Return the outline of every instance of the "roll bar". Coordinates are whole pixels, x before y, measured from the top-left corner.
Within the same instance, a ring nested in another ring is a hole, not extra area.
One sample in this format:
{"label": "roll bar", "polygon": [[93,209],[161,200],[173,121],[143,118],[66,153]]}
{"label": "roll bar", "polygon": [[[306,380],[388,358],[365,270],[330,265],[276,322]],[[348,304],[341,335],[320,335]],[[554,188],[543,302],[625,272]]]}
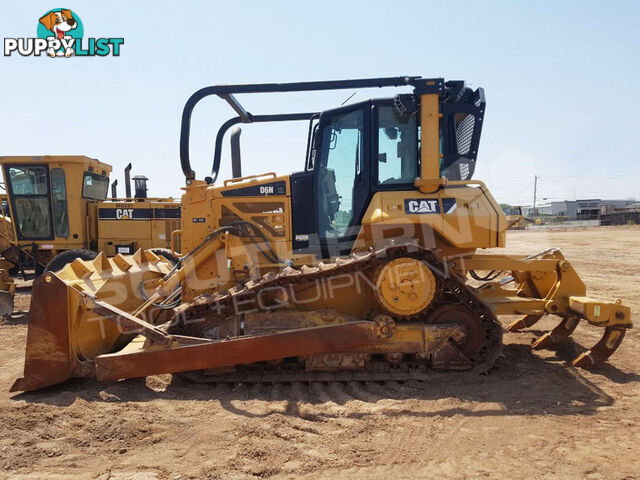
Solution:
{"label": "roll bar", "polygon": [[369,88],[395,87],[412,85],[416,87],[416,91],[434,88],[442,92],[443,84],[443,79],[423,79],[417,76],[400,76],[396,77],[328,81],[229,85],[221,85],[206,87],[195,92],[187,101],[183,110],[181,123],[180,146],[180,157],[181,167],[187,181],[195,179],[195,173],[191,167],[189,143],[190,135],[191,116],[194,108],[200,100],[212,95],[216,95],[225,100],[238,115],[223,124],[217,134],[210,183],[214,183],[218,175],[222,145],[222,140],[226,131],[232,126],[239,123],[248,123],[303,120],[310,120],[318,112],[264,115],[253,115],[249,112],[239,103],[233,94],[258,93],[277,93]]}

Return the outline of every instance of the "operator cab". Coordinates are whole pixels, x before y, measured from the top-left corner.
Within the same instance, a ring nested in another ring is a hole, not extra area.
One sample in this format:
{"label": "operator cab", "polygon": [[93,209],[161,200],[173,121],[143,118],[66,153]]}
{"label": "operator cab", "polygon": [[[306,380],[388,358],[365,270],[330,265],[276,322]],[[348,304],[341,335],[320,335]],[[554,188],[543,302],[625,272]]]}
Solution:
{"label": "operator cab", "polygon": [[[443,78],[397,77],[329,81],[233,85],[216,85],[198,90],[186,102],[182,116],[180,142],[180,162],[188,186],[197,178],[191,167],[190,146],[191,115],[196,105],[204,98],[215,95],[227,102],[237,114],[221,126],[216,137],[211,175],[204,178],[207,184],[214,185],[219,173],[223,138],[228,129],[240,123],[308,121],[309,125],[305,171],[291,174],[291,218],[293,251],[297,253],[312,253],[327,257],[350,252],[360,228],[363,216],[374,194],[381,191],[396,191],[429,192],[436,191],[448,181],[470,180],[474,172],[485,105],[484,90],[467,88],[463,81],[447,81]],[[306,112],[253,115],[236,99],[235,94],[301,92],[371,88],[412,87],[412,93],[403,93],[391,98],[367,101],[322,112]],[[237,144],[231,151],[238,153]]]}
{"label": "operator cab", "polygon": [[[382,191],[402,191],[417,190],[416,183],[421,171],[421,129],[418,102],[415,96],[402,94],[390,99],[371,100],[321,113],[316,126],[311,129],[310,147],[306,163],[306,171],[292,175],[293,242],[295,251],[327,249],[322,255],[347,254],[360,231],[361,221],[374,193]],[[445,103],[443,110],[447,113],[440,129],[438,149],[440,153],[439,176],[452,180],[470,180],[474,171],[477,148],[476,116],[467,111],[467,103],[463,100],[447,110]],[[471,99],[473,108],[475,102],[471,90],[463,87],[461,98]]]}
{"label": "operator cab", "polygon": [[[62,168],[61,163],[34,163],[3,161],[4,175],[17,235],[19,240],[52,240],[57,237],[70,237],[68,198],[68,187],[73,191],[79,190],[68,184],[68,176],[72,171],[73,181],[82,181],[81,196],[89,200],[103,200],[106,196],[109,179],[106,171],[95,172],[93,166],[81,167],[81,161],[71,160],[74,164],[79,164],[76,168]],[[73,175],[77,169],[83,169],[77,175]]]}
{"label": "operator cab", "polygon": [[374,192],[382,190],[400,190],[412,189],[419,172],[419,161],[418,125],[416,112],[402,113],[394,106],[392,100],[376,100],[325,112],[320,116],[319,125],[313,143],[315,164],[307,162],[308,171],[312,171],[315,178],[317,229],[318,238],[328,242],[334,241],[351,243],[359,231],[359,224]]}

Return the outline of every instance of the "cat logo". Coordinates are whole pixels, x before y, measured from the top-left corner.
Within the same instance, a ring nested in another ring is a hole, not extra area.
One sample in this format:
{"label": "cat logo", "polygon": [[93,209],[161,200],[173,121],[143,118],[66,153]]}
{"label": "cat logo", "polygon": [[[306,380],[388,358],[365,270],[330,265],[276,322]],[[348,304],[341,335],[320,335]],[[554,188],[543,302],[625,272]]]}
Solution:
{"label": "cat logo", "polygon": [[[405,212],[408,214],[440,214],[441,212],[440,204],[437,199],[426,199],[405,199]],[[457,203],[455,198],[442,198],[442,207],[445,214],[451,214],[457,209]]]}
{"label": "cat logo", "polygon": [[437,199],[419,199],[409,199],[405,201],[405,212],[412,214],[432,214],[440,212],[439,204]]}
{"label": "cat logo", "polygon": [[129,220],[133,218],[133,209],[131,208],[120,208],[116,209],[116,219],[119,220]]}

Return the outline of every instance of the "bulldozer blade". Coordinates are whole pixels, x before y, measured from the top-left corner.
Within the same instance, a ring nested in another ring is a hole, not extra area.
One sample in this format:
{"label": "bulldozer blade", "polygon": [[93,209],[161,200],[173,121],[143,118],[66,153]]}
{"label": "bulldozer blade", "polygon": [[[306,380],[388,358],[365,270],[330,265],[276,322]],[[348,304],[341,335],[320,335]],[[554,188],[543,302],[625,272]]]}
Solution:
{"label": "bulldozer blade", "polygon": [[[161,278],[171,267],[168,262],[157,263],[141,262],[134,256],[116,256],[112,260],[101,254],[92,261],[77,259],[56,273],[49,272],[34,280],[26,347],[24,375],[13,384],[10,391],[31,391],[60,383],[72,377],[95,377],[95,365],[93,360],[97,355],[120,349],[141,331],[159,341],[160,332],[156,328],[141,319],[135,323],[123,309],[134,310],[143,302],[142,296],[136,296],[137,286],[148,280]],[[105,307],[103,298],[108,298],[112,305]]]}
{"label": "bulldozer blade", "polygon": [[62,382],[71,377],[74,365],[71,355],[68,322],[67,286],[54,275],[50,275],[51,281],[45,284],[44,275],[33,281],[32,294],[32,301],[28,329],[24,373],[24,377],[17,379],[9,391],[29,391],[42,388]]}
{"label": "bulldozer blade", "polygon": [[14,305],[14,295],[10,292],[4,291],[0,291],[0,317],[4,318],[5,317],[10,317],[13,311]]}
{"label": "bulldozer blade", "polygon": [[573,360],[572,365],[577,367],[588,368],[599,364],[605,361],[617,350],[625,336],[626,330],[625,328],[606,327],[605,332],[603,336],[596,345],[589,350],[580,354],[577,358]]}
{"label": "bulldozer blade", "polygon": [[549,332],[544,334],[534,342],[531,346],[532,349],[537,350],[546,348],[550,348],[564,341],[571,335],[576,328],[581,318],[572,315],[568,317],[563,318],[561,322]]}
{"label": "bulldozer blade", "polygon": [[519,319],[514,321],[505,328],[511,332],[516,332],[522,329],[530,327],[536,323],[542,318],[543,314],[529,314],[525,315]]}
{"label": "bulldozer blade", "polygon": [[[128,378],[144,377],[157,374],[174,373],[278,360],[283,358],[346,352],[370,352],[407,351],[419,352],[424,350],[423,340],[417,335],[415,341],[405,340],[400,343],[392,338],[383,338],[376,333],[376,323],[366,321],[359,321],[348,323],[291,330],[271,334],[236,338],[189,345],[180,345],[180,336],[175,336],[178,345],[164,349],[145,349],[143,342],[133,342],[129,347],[120,352],[100,355],[95,358],[97,379],[101,381],[113,381]],[[133,350],[134,344],[138,343],[137,350]]]}

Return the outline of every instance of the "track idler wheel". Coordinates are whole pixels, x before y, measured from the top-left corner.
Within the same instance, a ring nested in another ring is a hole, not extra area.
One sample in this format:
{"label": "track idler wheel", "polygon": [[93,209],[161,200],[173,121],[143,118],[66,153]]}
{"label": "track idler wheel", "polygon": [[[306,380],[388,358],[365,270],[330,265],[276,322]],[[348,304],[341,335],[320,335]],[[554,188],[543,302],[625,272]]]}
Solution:
{"label": "track idler wheel", "polygon": [[432,354],[432,363],[435,368],[472,368],[472,363],[471,359],[478,355],[484,341],[484,333],[481,322],[475,313],[463,305],[454,304],[440,306],[430,313],[427,323],[431,325],[455,327],[448,342],[442,343],[440,348]]}

